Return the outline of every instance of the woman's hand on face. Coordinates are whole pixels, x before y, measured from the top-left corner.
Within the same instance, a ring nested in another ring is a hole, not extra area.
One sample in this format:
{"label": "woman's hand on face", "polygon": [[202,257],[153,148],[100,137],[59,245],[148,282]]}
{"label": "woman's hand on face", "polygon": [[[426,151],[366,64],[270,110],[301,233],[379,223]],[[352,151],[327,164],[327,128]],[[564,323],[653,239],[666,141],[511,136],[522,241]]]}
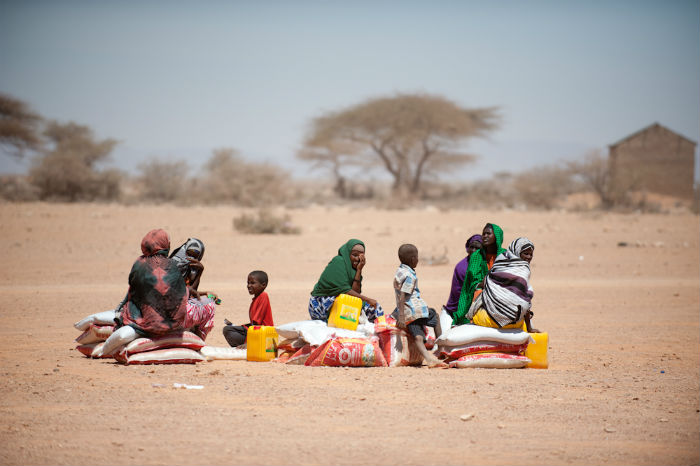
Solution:
{"label": "woman's hand on face", "polygon": [[362,270],[366,263],[366,259],[364,254],[361,254],[359,258],[358,267],[357,265],[357,270]]}

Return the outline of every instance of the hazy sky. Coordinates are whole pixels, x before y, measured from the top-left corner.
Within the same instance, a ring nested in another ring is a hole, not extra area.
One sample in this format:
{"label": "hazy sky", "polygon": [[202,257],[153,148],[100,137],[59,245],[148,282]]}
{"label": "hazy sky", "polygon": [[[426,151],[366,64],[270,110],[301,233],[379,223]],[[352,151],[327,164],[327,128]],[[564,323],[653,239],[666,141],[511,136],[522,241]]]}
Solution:
{"label": "hazy sky", "polygon": [[[656,121],[697,142],[700,138],[700,9],[698,1],[587,0],[575,1],[233,1],[229,2],[125,1],[54,1],[0,1],[0,91],[25,101],[44,117],[89,125],[100,138],[111,137],[122,141],[113,154],[113,165],[130,170],[150,156],[184,158],[197,168],[217,147],[235,147],[248,159],[273,161],[301,176],[308,168],[293,158],[313,117],[374,97],[411,92],[437,93],[466,107],[499,106],[503,125],[486,141],[474,141],[468,148],[481,156],[480,161],[457,175],[463,179],[481,178],[499,169],[513,171],[562,158],[575,158],[590,149],[602,148]],[[18,164],[0,153],[0,172],[22,172],[29,163]]]}

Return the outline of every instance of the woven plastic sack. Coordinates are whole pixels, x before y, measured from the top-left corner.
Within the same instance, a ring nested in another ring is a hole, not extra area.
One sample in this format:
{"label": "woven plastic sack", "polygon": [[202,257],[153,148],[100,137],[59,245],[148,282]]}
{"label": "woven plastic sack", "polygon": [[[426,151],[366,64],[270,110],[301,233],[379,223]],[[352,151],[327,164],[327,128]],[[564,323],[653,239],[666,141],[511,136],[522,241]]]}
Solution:
{"label": "woven plastic sack", "polygon": [[456,360],[449,363],[449,366],[453,368],[524,368],[531,360],[523,356],[501,353],[483,353],[481,354],[475,354],[464,356]]}
{"label": "woven plastic sack", "polygon": [[530,341],[530,337],[528,333],[518,329],[499,329],[467,324],[457,326],[450,329],[449,332],[444,333],[436,340],[437,346],[456,346],[463,345],[479,341],[487,341],[512,344],[522,344]]}
{"label": "woven plastic sack", "polygon": [[247,354],[247,349],[238,347],[217,347],[208,345],[201,348],[199,351],[207,360],[246,360]]}
{"label": "woven plastic sack", "polygon": [[523,352],[527,349],[528,343],[516,345],[511,344],[487,341],[480,341],[476,342],[452,347],[440,347],[439,356],[441,359],[452,360],[458,359],[463,356],[480,353],[503,353],[518,354]]}
{"label": "woven plastic sack", "polygon": [[97,313],[93,314],[75,323],[74,326],[77,330],[83,331],[87,330],[90,324],[103,325],[115,325],[116,311],[114,310],[110,310]]}
{"label": "woven plastic sack", "polygon": [[313,346],[308,344],[298,350],[292,355],[290,357],[286,362],[287,364],[296,365],[304,365],[313,351],[317,348]]}
{"label": "woven plastic sack", "polygon": [[418,366],[422,365],[423,357],[414,345],[409,345],[408,335],[406,332],[394,327],[385,329],[377,333],[381,349],[388,366],[390,367],[409,366]]}
{"label": "woven plastic sack", "polygon": [[139,353],[127,356],[123,351],[115,355],[115,359],[119,362],[126,365],[169,364],[192,364],[206,360],[206,358],[198,352],[187,348],[169,348]]}
{"label": "woven plastic sack", "polygon": [[127,344],[123,350],[128,354],[133,354],[161,349],[177,347],[199,350],[206,345],[200,337],[189,331],[184,331],[153,338],[138,338]]}
{"label": "woven plastic sack", "polygon": [[353,367],[386,367],[387,364],[376,338],[371,339],[357,338],[332,338],[314,350],[309,356],[304,365],[309,366]]}
{"label": "woven plastic sack", "polygon": [[127,344],[137,338],[137,333],[131,326],[123,326],[113,332],[111,336],[106,341],[101,351],[95,356],[100,357],[107,357],[115,353],[119,352],[120,349]]}
{"label": "woven plastic sack", "polygon": [[86,330],[79,336],[74,340],[81,345],[89,344],[93,343],[102,342],[108,339],[112,334],[115,328],[115,325],[102,325],[90,324]]}
{"label": "woven plastic sack", "polygon": [[76,347],[77,350],[87,357],[96,358],[111,358],[111,356],[98,356],[101,352],[105,342],[100,342],[98,343],[92,343],[85,345],[80,345]]}

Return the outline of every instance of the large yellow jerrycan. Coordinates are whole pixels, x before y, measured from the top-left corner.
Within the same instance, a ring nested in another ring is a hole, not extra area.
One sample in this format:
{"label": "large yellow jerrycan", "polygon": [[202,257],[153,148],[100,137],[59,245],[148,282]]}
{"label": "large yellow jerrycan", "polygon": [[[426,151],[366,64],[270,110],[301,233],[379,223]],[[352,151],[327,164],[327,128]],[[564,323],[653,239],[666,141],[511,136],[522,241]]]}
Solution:
{"label": "large yellow jerrycan", "polygon": [[264,362],[274,359],[277,355],[278,335],[274,326],[251,326],[248,328],[246,341],[247,349],[247,360]]}
{"label": "large yellow jerrycan", "polygon": [[530,333],[530,337],[534,340],[535,343],[530,343],[527,347],[524,356],[530,359],[532,361],[525,367],[532,368],[548,369],[548,332],[543,333]]}
{"label": "large yellow jerrycan", "polygon": [[359,318],[362,307],[362,301],[360,298],[344,294],[340,294],[336,298],[332,306],[328,321],[328,326],[356,331],[359,322]]}

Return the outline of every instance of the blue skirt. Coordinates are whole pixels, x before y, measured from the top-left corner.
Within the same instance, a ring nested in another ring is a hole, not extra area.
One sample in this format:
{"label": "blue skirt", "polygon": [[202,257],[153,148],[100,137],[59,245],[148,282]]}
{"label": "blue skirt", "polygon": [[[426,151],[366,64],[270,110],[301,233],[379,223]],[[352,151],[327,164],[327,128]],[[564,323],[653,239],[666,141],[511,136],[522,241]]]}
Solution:
{"label": "blue skirt", "polygon": [[[309,302],[309,314],[312,320],[321,320],[327,322],[329,317],[332,306],[337,296],[311,296]],[[384,315],[383,309],[378,302],[376,308],[363,301],[362,304],[362,311],[370,322],[374,322],[377,317]]]}

